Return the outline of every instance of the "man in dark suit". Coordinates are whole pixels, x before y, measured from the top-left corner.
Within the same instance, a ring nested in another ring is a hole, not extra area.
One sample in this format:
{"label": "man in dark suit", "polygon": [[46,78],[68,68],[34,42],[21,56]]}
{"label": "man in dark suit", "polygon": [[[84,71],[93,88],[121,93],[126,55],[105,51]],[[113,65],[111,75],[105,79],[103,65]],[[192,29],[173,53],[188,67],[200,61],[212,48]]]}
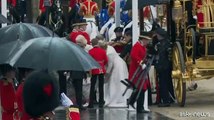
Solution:
{"label": "man in dark suit", "polygon": [[161,28],[157,28],[157,30],[155,32],[156,37],[158,40],[157,48],[158,52],[157,59],[155,66],[156,70],[158,74],[159,81],[160,93],[160,97],[161,101],[159,105],[157,106],[162,107],[169,107],[170,105],[170,93],[174,98],[173,85],[172,87],[171,69],[171,61],[169,59],[170,50],[169,52],[170,42],[167,35],[167,32]]}
{"label": "man in dark suit", "polygon": [[[82,105],[82,96],[83,94],[82,89],[83,83],[83,79],[86,78],[86,72],[84,71],[71,71],[70,76],[72,78],[73,84],[75,91],[76,98],[76,102],[79,107],[80,110],[85,110],[85,109]],[[76,44],[83,48],[84,49],[87,43],[87,42],[86,38],[82,35],[78,35],[76,38]]]}

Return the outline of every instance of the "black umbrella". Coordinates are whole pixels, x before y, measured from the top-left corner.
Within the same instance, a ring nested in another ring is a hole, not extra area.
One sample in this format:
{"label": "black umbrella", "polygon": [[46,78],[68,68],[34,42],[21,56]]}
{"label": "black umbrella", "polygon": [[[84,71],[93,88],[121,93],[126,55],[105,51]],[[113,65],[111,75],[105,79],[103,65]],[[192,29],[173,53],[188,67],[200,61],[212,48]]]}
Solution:
{"label": "black umbrella", "polygon": [[[18,24],[14,24],[1,28],[0,31],[0,45],[6,43],[10,42],[15,41],[18,39],[20,39],[22,41],[26,41],[33,38],[41,37],[52,36],[53,34],[53,32],[47,28],[44,27],[36,24],[26,23],[16,23]],[[56,34],[53,35],[56,36]]]}
{"label": "black umbrella", "polygon": [[[171,0],[138,0],[138,7],[139,9],[149,5],[161,4],[169,2]],[[128,10],[132,9],[132,0],[127,0],[126,5],[125,4],[124,10]]]}
{"label": "black umbrella", "polygon": [[42,38],[38,38],[27,41],[16,54],[10,61],[11,66],[29,68],[38,69],[59,70],[64,70],[83,71],[87,71],[94,68],[98,68],[99,64],[86,52],[82,48],[71,42],[63,38],[51,37],[40,37]]}
{"label": "black umbrella", "polygon": [[0,23],[11,23],[6,17],[1,14],[0,15]]}
{"label": "black umbrella", "polygon": [[[53,32],[50,30],[42,26],[36,24],[24,23],[17,23],[19,24],[14,24],[4,27],[0,29],[0,64],[5,63],[7,62],[8,58],[14,54],[14,50],[16,52],[22,44],[28,40],[33,38],[44,37],[53,36]],[[54,36],[57,36],[55,33]]]}

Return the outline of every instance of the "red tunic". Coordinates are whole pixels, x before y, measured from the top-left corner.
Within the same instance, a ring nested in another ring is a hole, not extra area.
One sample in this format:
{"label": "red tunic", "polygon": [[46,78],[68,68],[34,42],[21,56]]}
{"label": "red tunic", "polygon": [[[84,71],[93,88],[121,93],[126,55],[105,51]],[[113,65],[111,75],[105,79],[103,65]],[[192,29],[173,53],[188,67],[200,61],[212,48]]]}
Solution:
{"label": "red tunic", "polygon": [[[140,62],[146,57],[146,48],[143,46],[138,42],[132,47],[132,48],[130,56],[131,56],[131,60],[129,72],[129,80],[131,80],[131,77],[132,79],[134,73],[138,67]],[[143,90],[146,90],[150,84],[148,79],[147,78],[143,86]],[[140,75],[137,75],[133,81],[134,84],[136,84]],[[142,83],[141,81],[140,83],[137,87],[139,90]]]}
{"label": "red tunic", "polygon": [[21,116],[20,120],[28,120],[32,118],[24,111],[23,100],[23,96],[22,98],[23,92],[23,85],[25,84],[21,83],[18,88],[16,94],[17,101],[18,107],[19,114],[20,112],[22,116]]}
{"label": "red tunic", "polygon": [[96,2],[90,1],[86,1],[82,3],[81,4],[80,10],[82,10],[85,17],[86,15],[86,17],[89,16],[94,16],[96,11],[97,13],[98,11],[98,6]]}
{"label": "red tunic", "polygon": [[201,8],[202,4],[202,0],[198,0],[197,4],[196,8],[197,6],[197,18],[199,25],[199,27],[204,27],[204,22],[203,24],[204,20],[204,13],[202,11],[202,6]]}
{"label": "red tunic", "polygon": [[113,16],[115,12],[115,1],[113,1],[109,4],[108,8],[108,12],[109,16]]}
{"label": "red tunic", "polygon": [[[44,0],[40,0],[39,4],[39,8],[42,12],[43,13],[44,13],[46,9],[44,5]],[[51,0],[51,3],[53,3],[53,0]]]}
{"label": "red tunic", "polygon": [[14,101],[16,101],[15,96],[15,90],[12,83],[6,83],[2,80],[0,80],[0,91],[1,105],[3,109],[2,114],[2,120],[13,120],[13,114],[15,111],[15,106],[16,102]]}
{"label": "red tunic", "polygon": [[69,7],[73,8],[77,3],[81,3],[87,1],[85,0],[70,0]]}
{"label": "red tunic", "polygon": [[100,64],[101,68],[99,69],[92,69],[92,75],[101,74],[105,74],[106,72],[105,65],[107,64],[108,60],[106,53],[106,51],[101,48],[97,47],[92,48],[90,51],[89,49],[89,54]]}
{"label": "red tunic", "polygon": [[75,43],[76,43],[76,37],[79,35],[83,35],[87,41],[87,44],[90,44],[90,37],[87,32],[83,31],[72,31],[69,36],[70,40]]}

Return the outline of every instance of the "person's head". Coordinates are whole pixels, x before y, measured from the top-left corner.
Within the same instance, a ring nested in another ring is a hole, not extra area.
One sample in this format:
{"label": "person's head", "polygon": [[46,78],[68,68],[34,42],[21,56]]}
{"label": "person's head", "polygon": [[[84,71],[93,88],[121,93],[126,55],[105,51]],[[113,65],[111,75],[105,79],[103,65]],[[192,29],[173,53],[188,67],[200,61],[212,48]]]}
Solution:
{"label": "person's head", "polygon": [[85,37],[82,35],[78,35],[76,38],[76,44],[83,48],[85,48],[86,44],[87,46],[87,41]]}
{"label": "person's head", "polygon": [[116,37],[122,37],[123,28],[121,27],[116,27],[114,30],[114,31],[116,35]]}
{"label": "person's head", "polygon": [[104,41],[100,41],[102,40],[98,41],[98,46],[103,49],[106,50],[107,50],[107,43]]}
{"label": "person's head", "polygon": [[8,64],[4,64],[2,65],[1,66],[1,72],[3,76],[3,77],[11,79],[14,79],[16,75],[16,71],[15,68]]}
{"label": "person's head", "polygon": [[128,41],[132,40],[132,28],[126,28],[124,33],[124,37],[125,41],[130,42]]}
{"label": "person's head", "polygon": [[139,42],[143,45],[148,46],[146,45],[150,42],[148,41],[151,41],[152,37],[151,39],[150,34],[149,32],[142,32],[140,36],[139,37]]}
{"label": "person's head", "polygon": [[96,38],[95,38],[91,40],[91,43],[93,47],[95,46],[99,46],[98,45],[99,40]]}
{"label": "person's head", "polygon": [[59,97],[59,88],[58,83],[55,77],[51,75],[46,71],[34,71],[28,76],[24,84],[23,91],[23,98],[24,106],[26,113],[28,113],[31,117],[36,118],[40,118],[45,119],[43,118],[48,118],[52,119],[53,116],[53,112],[52,111],[58,106],[60,102]]}
{"label": "person's head", "polygon": [[96,39],[103,41],[104,41],[105,37],[104,39],[103,35],[100,34],[96,36]]}
{"label": "person's head", "polygon": [[87,23],[86,19],[81,19],[79,25],[80,30],[85,31],[87,27]]}

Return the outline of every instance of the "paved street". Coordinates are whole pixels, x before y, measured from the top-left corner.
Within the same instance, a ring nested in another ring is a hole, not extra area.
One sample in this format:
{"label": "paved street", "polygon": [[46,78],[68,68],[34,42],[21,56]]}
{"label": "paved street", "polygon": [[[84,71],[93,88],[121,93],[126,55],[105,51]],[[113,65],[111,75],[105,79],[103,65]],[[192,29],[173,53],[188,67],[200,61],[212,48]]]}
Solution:
{"label": "paved street", "polygon": [[81,112],[81,120],[174,120],[172,119],[171,119],[158,113],[153,112],[149,113],[136,114],[136,112],[128,111],[124,108],[105,108],[103,109],[89,109],[85,111]]}
{"label": "paved street", "polygon": [[156,106],[154,106],[150,107],[153,112],[156,112],[177,120],[199,120],[197,119],[204,120],[213,120],[214,118],[214,88],[213,86],[214,78],[207,80],[203,80],[197,81],[198,85],[198,86],[197,90],[193,91],[188,91],[187,94],[186,103],[185,107],[180,107],[176,104],[172,105],[171,107],[165,108],[159,108]]}

